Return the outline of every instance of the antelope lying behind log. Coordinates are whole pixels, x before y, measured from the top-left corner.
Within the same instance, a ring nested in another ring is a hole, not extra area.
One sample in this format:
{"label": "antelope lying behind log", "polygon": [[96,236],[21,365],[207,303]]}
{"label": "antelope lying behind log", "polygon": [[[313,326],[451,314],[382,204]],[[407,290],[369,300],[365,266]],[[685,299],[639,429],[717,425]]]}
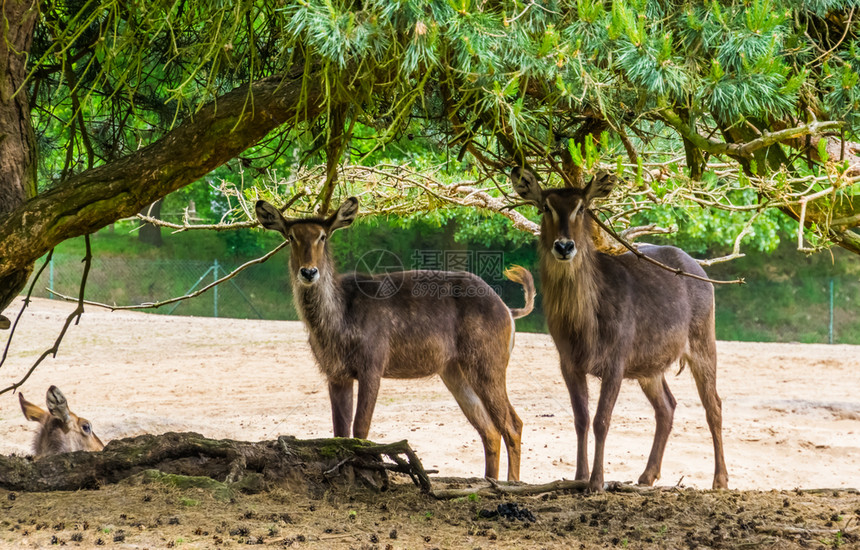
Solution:
{"label": "antelope lying behind log", "polygon": [[[518,480],[522,423],[507,398],[506,370],[514,341],[515,319],[532,312],[535,291],[531,274],[519,266],[506,271],[508,278],[523,285],[527,301],[523,309],[509,309],[487,283],[468,272],[404,271],[374,275],[337,274],[327,242],[332,232],[352,224],[358,210],[358,200],[350,197],[331,217],[287,220],[278,209],[263,200],[256,203],[257,218],[265,228],[279,232],[291,243],[290,272],[295,305],[308,329],[310,345],[321,370],[327,378],[335,437],[367,438],[382,377],[408,379],[439,374],[472,425],[479,432],[485,451],[485,476],[498,479],[501,437],[505,441],[508,457],[508,480]],[[353,428],[353,381],[358,380],[358,395]]]}
{"label": "antelope lying behind log", "polygon": [[[542,211],[539,250],[544,309],[550,332],[559,351],[562,371],[572,402],[577,438],[576,480],[588,480],[591,492],[604,490],[604,447],[612,412],[624,377],[636,379],[655,410],[657,427],[647,465],[638,482],[650,486],[659,478],[663,454],[671,430],[676,403],[663,374],[673,363],[689,364],[704,408],[713,440],[715,455],[714,488],[726,488],[728,478],[724,459],[721,432],[721,402],[716,389],[716,357],[713,284],[674,274],[628,253],[613,257],[596,251],[590,236],[593,213],[588,209],[593,199],[607,196],[615,184],[615,177],[605,173],[598,174],[582,189],[571,188],[542,190],[534,173],[515,167],[510,174],[515,192]],[[674,246],[640,246],[639,252],[687,273],[704,276],[704,271],[689,255]],[[594,466],[589,479],[587,440],[589,417],[586,374],[601,378],[601,391],[594,419],[595,447]]]}
{"label": "antelope lying behind log", "polygon": [[46,394],[47,411],[28,401],[19,392],[19,401],[25,417],[31,421],[38,422],[40,426],[34,440],[34,453],[36,458],[59,453],[78,451],[101,451],[105,446],[95,434],[89,421],[76,415],[70,411],[65,397],[56,386],[51,385]]}

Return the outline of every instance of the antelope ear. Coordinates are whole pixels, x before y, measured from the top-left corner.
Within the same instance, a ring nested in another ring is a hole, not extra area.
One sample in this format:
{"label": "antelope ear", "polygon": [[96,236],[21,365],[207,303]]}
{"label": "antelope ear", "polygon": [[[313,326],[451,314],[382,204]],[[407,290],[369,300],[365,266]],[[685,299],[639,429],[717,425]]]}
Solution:
{"label": "antelope ear", "polygon": [[518,166],[511,169],[510,177],[514,190],[526,201],[536,206],[540,207],[543,201],[543,196],[541,187],[535,174],[529,170]]}
{"label": "antelope ear", "polygon": [[355,219],[359,209],[359,200],[355,197],[350,197],[345,201],[331,217],[327,221],[329,233],[330,232],[349,226]]}
{"label": "antelope ear", "polygon": [[288,237],[289,222],[284,217],[278,209],[269,203],[263,200],[258,200],[255,207],[257,217],[263,227],[267,229],[280,232],[284,237]]}
{"label": "antelope ear", "polygon": [[46,395],[46,402],[50,415],[63,421],[64,424],[69,422],[70,414],[67,401],[65,397],[57,387],[52,385],[49,388]]}
{"label": "antelope ear", "polygon": [[587,201],[590,201],[596,198],[603,198],[609,195],[618,181],[615,175],[605,171],[598,171],[585,188],[585,196]]}
{"label": "antelope ear", "polygon": [[47,412],[36,405],[26,400],[21,392],[19,394],[19,401],[24,415],[27,420],[42,423],[49,415]]}

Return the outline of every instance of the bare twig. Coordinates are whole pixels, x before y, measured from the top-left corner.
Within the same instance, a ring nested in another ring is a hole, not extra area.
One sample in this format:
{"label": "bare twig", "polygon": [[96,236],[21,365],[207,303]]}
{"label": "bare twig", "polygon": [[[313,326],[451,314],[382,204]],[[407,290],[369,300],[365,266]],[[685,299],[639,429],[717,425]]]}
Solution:
{"label": "bare twig", "polygon": [[740,252],[740,246],[743,239],[745,237],[751,232],[753,223],[762,211],[760,209],[748,220],[743,229],[736,237],[731,254],[726,256],[699,261],[700,265],[705,266],[709,266],[714,264],[733,260],[744,256],[746,255]]}
{"label": "bare twig", "polygon": [[52,258],[54,249],[51,250],[46,257],[44,262],[33,278],[30,287],[19,312],[16,318],[9,335],[7,341],[2,357],[0,360],[0,367],[1,369],[6,360],[10,346],[18,324],[25,310],[29,305],[34,287],[45,268],[50,262]]}
{"label": "bare twig", "polygon": [[92,256],[90,239],[89,235],[85,235],[85,242],[86,252],[83,260],[84,266],[79,293],[77,301],[77,306],[68,316],[53,346],[44,352],[42,354],[20,380],[1,390],[0,395],[10,391],[14,391],[24,383],[41,363],[49,356],[55,357],[59,350],[59,347],[72,321],[75,320],[75,325],[79,322],[80,318],[84,311],[84,298],[87,280],[92,261]]}
{"label": "bare twig", "polygon": [[[668,204],[698,205],[704,208],[748,215],[747,225],[734,240],[737,246],[751,231],[749,224],[765,209],[800,207],[805,199],[809,205],[806,216],[813,212],[819,227],[824,227],[822,220],[833,218],[829,223],[830,229],[849,229],[860,218],[851,211],[847,214],[827,214],[841,203],[835,200],[822,205],[817,190],[826,187],[835,187],[839,193],[845,193],[860,181],[860,175],[853,177],[828,173],[799,176],[778,173],[765,177],[744,177],[737,165],[723,162],[709,162],[706,169],[719,178],[705,186],[674,173],[671,167],[685,161],[682,153],[671,151],[639,151],[642,167],[647,166],[644,177],[673,178],[673,184],[658,198],[650,187],[620,186],[613,200],[604,202],[602,206],[621,222],[622,239],[630,240],[623,232],[628,230],[638,235],[638,229],[622,226],[630,224],[628,213],[646,211],[656,206]],[[449,183],[442,180],[443,165],[419,170],[408,165],[381,163],[374,166],[348,165],[341,168],[340,176],[344,191],[359,196],[364,214],[410,214],[437,209],[440,204],[489,210],[509,218],[516,229],[539,235],[539,226],[516,211],[515,207],[490,175]],[[292,188],[312,197],[318,193],[324,166],[298,170],[288,182],[274,181],[270,192],[277,193],[277,188]],[[723,257],[696,261],[705,266],[741,257],[741,250],[736,246],[730,254]],[[240,201],[241,214],[252,217],[252,206],[247,205],[237,189],[229,195]],[[748,204],[739,190],[749,189],[764,200]],[[553,160],[540,156],[540,163],[565,177],[558,167],[549,166]],[[314,205],[303,201],[302,213],[312,213]],[[610,248],[619,252],[627,248],[620,244]],[[625,164],[625,168],[637,170],[639,165]],[[422,194],[416,198],[415,190]],[[837,238],[827,233],[833,241]],[[296,200],[295,192],[290,201]],[[613,240],[607,235],[606,242]]]}
{"label": "bare twig", "polygon": [[661,235],[672,234],[677,231],[677,227],[670,228],[666,228],[658,226],[655,224],[650,224],[645,226],[641,226],[629,227],[620,233],[621,238],[630,242],[647,235]]}
{"label": "bare twig", "polygon": [[829,49],[823,52],[816,58],[812,61],[806,64],[808,66],[812,66],[820,60],[826,57],[830,58],[830,54],[836,50],[842,43],[845,39],[851,27],[855,8],[853,5],[850,11],[842,34],[838,41]]}
{"label": "bare twig", "polygon": [[[443,489],[434,491],[430,494],[438,499],[450,499],[466,497],[473,495],[485,497],[504,495],[531,495],[562,491],[587,492],[589,481],[579,480],[560,480],[538,485],[533,485],[516,482],[505,482],[486,479],[483,486],[452,489]],[[669,490],[675,488],[645,487],[616,482],[608,482],[603,486],[607,492],[619,492],[645,494]]]}
{"label": "bare twig", "polygon": [[175,233],[193,230],[201,230],[220,231],[259,227],[259,221],[249,221],[228,223],[208,224],[189,224],[185,220],[182,225],[170,222],[138,213],[136,217],[140,220],[157,226],[176,230]]}
{"label": "bare twig", "polygon": [[306,196],[306,191],[299,191],[284,204],[279,210],[282,214],[288,209],[294,205],[297,201]]}
{"label": "bare twig", "polygon": [[800,200],[801,210],[798,221],[797,242],[797,249],[800,251],[815,251],[803,246],[803,231],[805,226],[807,206],[809,202],[833,193],[836,189],[832,186],[828,187],[828,188],[813,194],[804,197]]}
{"label": "bare twig", "polygon": [[[425,492],[430,492],[431,488],[431,484],[428,476],[420,460],[406,440],[401,441],[389,444],[375,445],[367,447],[356,447],[356,453],[371,455],[379,455],[384,454],[388,456],[400,466],[400,472],[409,474],[413,482]],[[397,455],[403,454],[408,458],[406,462]]]}
{"label": "bare twig", "polygon": [[646,255],[639,251],[632,245],[601,221],[597,215],[589,212],[593,220],[605,231],[611,235],[631,252],[639,258],[668,271],[680,276],[684,276],[714,284],[744,284],[745,282],[742,278],[730,281],[715,280],[686,272],[681,269],[672,267],[662,263]]}
{"label": "bare twig", "polygon": [[[140,220],[157,226],[175,230],[174,233],[178,233],[193,230],[226,231],[259,227],[259,222],[255,219],[245,221],[231,222],[220,222],[216,224],[192,224],[188,223],[187,212],[182,224],[173,223],[139,213],[135,216]],[[279,210],[283,213],[299,200],[307,195],[305,191],[299,191],[288,200]]]}

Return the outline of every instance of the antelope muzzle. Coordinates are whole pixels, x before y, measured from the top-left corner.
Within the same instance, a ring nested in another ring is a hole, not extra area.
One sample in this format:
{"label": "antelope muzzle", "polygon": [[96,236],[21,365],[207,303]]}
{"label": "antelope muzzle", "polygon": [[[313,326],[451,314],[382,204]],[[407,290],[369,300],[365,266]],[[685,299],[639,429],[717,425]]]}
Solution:
{"label": "antelope muzzle", "polygon": [[316,267],[302,267],[299,271],[298,278],[301,283],[308,286],[314,284],[318,280],[320,276],[319,271]]}
{"label": "antelope muzzle", "polygon": [[577,252],[576,243],[570,239],[563,238],[561,239],[557,239],[553,244],[552,253],[555,258],[560,261],[569,261],[573,259]]}

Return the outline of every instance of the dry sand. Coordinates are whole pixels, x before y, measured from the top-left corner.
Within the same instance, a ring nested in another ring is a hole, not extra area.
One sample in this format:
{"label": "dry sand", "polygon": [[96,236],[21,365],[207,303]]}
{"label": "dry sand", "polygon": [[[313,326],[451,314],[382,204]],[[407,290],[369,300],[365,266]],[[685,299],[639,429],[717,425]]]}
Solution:
{"label": "dry sand", "polygon": [[[195,431],[210,437],[256,441],[288,434],[303,438],[328,437],[331,429],[330,410],[324,381],[315,366],[302,323],[165,316],[131,312],[112,312],[89,306],[79,325],[71,327],[56,358],[46,360],[20,389],[28,399],[42,405],[47,387],[54,383],[65,393],[74,412],[91,420],[103,441],[147,433]],[[780,489],[860,486],[860,346],[719,342],[718,388],[723,401],[724,439],[732,489]],[[559,373],[556,349],[547,335],[520,333],[508,371],[509,398],[524,422],[522,480],[533,483],[573,477],[575,466],[575,435],[567,391]],[[484,460],[479,439],[440,380],[434,378],[410,381],[384,380],[369,437],[378,443],[408,439],[426,465],[446,476],[481,476]],[[713,471],[712,444],[693,380],[687,371],[667,378],[678,403],[673,431],[667,447],[660,484],[710,488]],[[635,382],[626,381],[616,406],[607,446],[606,480],[636,480],[645,465],[654,431],[653,411]],[[0,377],[0,389],[18,381],[41,353],[51,345],[73,304],[36,299],[22,318]],[[16,394],[0,394],[0,454],[29,452],[34,426],[23,419]],[[3,313],[13,319],[22,305],[19,299]],[[591,380],[592,410],[599,386]]]}

